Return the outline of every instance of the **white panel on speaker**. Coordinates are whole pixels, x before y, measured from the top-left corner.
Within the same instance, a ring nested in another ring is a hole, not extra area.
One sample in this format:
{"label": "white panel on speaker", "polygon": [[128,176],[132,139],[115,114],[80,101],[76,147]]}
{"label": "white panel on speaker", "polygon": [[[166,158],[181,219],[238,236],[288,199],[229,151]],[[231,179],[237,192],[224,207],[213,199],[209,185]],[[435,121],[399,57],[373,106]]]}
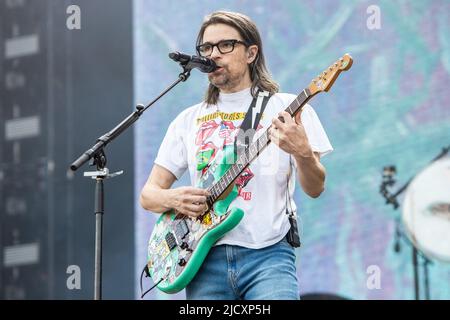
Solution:
{"label": "white panel on speaker", "polygon": [[40,129],[40,118],[37,116],[32,116],[30,117],[26,117],[13,119],[5,121],[5,139],[10,141],[20,139],[34,137],[39,135],[41,130]]}
{"label": "white panel on speaker", "polygon": [[34,264],[39,262],[39,243],[31,243],[29,244],[25,244],[10,246],[4,248],[4,267],[12,267],[17,266]]}
{"label": "white panel on speaker", "polygon": [[30,35],[22,36],[9,39],[6,39],[5,44],[5,59],[21,57],[23,56],[35,54],[39,52],[39,39],[37,34]]}

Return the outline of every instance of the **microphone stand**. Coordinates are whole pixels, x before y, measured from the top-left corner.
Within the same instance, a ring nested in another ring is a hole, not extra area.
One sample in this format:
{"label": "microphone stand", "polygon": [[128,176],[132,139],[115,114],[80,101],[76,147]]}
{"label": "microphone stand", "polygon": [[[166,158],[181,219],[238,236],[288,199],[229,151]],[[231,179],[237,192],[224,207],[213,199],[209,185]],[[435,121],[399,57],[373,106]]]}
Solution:
{"label": "microphone stand", "polygon": [[[388,187],[393,185],[396,181],[394,177],[396,170],[395,166],[386,166],[383,170],[383,180],[380,187],[380,192],[386,200],[386,204],[393,204],[394,209],[398,209],[399,205],[397,199],[398,196],[405,191],[414,178],[415,177],[410,178],[407,183],[398,189],[395,193],[391,194],[387,189]],[[419,300],[420,298],[419,276],[418,269],[418,261],[419,253],[424,261],[423,261],[425,281],[425,299],[429,301],[430,295],[429,291],[428,268],[428,264],[432,263],[428,258],[418,251],[415,245],[411,241],[407,241],[412,245],[412,259],[414,278],[414,286],[415,300]],[[441,153],[434,158],[430,163],[432,163],[444,157],[450,150],[450,146],[449,146],[442,149]],[[398,252],[400,251],[398,243],[394,251]],[[406,238],[402,233],[399,237]],[[397,219],[397,224],[400,224]],[[398,226],[395,227],[398,231]]]}
{"label": "microphone stand", "polygon": [[123,170],[110,174],[108,168],[106,167],[107,159],[105,152],[105,146],[116,138],[135,122],[136,122],[143,113],[151,106],[174,87],[178,84],[187,80],[190,76],[190,72],[195,66],[188,62],[180,63],[184,71],[178,75],[178,79],[166,89],[156,98],[146,106],[139,104],[136,106],[136,110],[111,130],[98,138],[96,143],[89,149],[87,150],[70,165],[70,170],[75,171],[88,161],[92,159],[91,166],[95,165],[98,171],[86,172],[83,175],[96,180],[95,191],[95,245],[94,280],[94,300],[102,300],[102,236],[103,226],[104,204],[104,193],[103,180],[114,177],[123,173]]}

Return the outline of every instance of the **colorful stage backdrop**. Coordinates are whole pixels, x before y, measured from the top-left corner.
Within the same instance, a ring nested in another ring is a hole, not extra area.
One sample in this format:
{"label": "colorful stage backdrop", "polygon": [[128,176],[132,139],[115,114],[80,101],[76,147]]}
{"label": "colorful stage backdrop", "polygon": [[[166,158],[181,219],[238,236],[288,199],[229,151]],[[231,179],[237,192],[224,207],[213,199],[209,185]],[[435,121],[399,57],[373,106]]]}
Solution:
{"label": "colorful stage backdrop", "polygon": [[[284,92],[298,93],[321,71],[345,53],[350,53],[355,60],[352,69],[341,76],[330,92],[316,97],[311,101],[336,150],[322,159],[327,171],[326,191],[319,199],[309,199],[297,185],[296,202],[300,208],[302,248],[297,250],[301,293],[329,293],[352,299],[414,299],[414,288],[411,249],[403,240],[400,253],[394,252],[395,219],[402,215],[402,204],[397,211],[385,205],[379,191],[382,169],[385,165],[396,165],[398,187],[426,167],[431,159],[450,143],[450,24],[450,1],[336,1],[332,0],[312,1],[156,1],[134,0],[135,103],[147,103],[177,78],[181,68],[168,57],[168,53],[176,50],[194,54],[194,41],[204,15],[219,9],[238,11],[249,15],[259,27],[269,68]],[[146,261],[147,242],[157,215],[141,210],[138,201],[139,193],[149,173],[160,144],[170,122],[182,110],[200,101],[207,83],[206,76],[195,70],[188,82],[181,84],[148,111],[135,128],[136,194],[136,289],[141,270]],[[434,260],[429,267],[429,282],[431,299],[450,299],[450,264]],[[169,296],[155,290],[147,297],[154,299],[183,299],[184,293]],[[176,185],[190,184],[186,174]],[[372,276],[379,275],[379,284]]]}

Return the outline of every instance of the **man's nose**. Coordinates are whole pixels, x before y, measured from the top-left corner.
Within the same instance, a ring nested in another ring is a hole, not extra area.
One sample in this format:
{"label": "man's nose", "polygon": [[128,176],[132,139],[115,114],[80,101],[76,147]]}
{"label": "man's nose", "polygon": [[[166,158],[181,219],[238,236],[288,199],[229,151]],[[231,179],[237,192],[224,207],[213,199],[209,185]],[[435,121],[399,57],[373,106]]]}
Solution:
{"label": "man's nose", "polygon": [[216,58],[221,56],[221,54],[217,47],[218,46],[214,46],[212,49],[212,51],[210,57],[212,59]]}

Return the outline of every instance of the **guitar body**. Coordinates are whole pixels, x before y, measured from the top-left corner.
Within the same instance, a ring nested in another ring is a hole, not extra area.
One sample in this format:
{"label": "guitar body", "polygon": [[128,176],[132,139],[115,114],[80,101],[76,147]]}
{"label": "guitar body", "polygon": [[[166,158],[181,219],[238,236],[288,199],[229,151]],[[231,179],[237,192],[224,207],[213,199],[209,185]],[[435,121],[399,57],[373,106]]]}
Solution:
{"label": "guitar body", "polygon": [[[191,218],[180,214],[176,214],[173,210],[163,213],[157,221],[148,244],[148,264],[150,275],[155,283],[163,279],[158,285],[159,289],[167,293],[175,293],[185,288],[194,277],[214,243],[239,223],[245,213],[239,208],[229,208],[230,204],[238,195],[237,187],[233,183],[215,204],[212,209],[199,218]],[[215,182],[219,180],[232,164],[223,162],[219,163],[213,174]],[[233,152],[233,148],[229,148],[222,159],[230,159],[226,154]],[[230,155],[235,158],[233,154]]]}

